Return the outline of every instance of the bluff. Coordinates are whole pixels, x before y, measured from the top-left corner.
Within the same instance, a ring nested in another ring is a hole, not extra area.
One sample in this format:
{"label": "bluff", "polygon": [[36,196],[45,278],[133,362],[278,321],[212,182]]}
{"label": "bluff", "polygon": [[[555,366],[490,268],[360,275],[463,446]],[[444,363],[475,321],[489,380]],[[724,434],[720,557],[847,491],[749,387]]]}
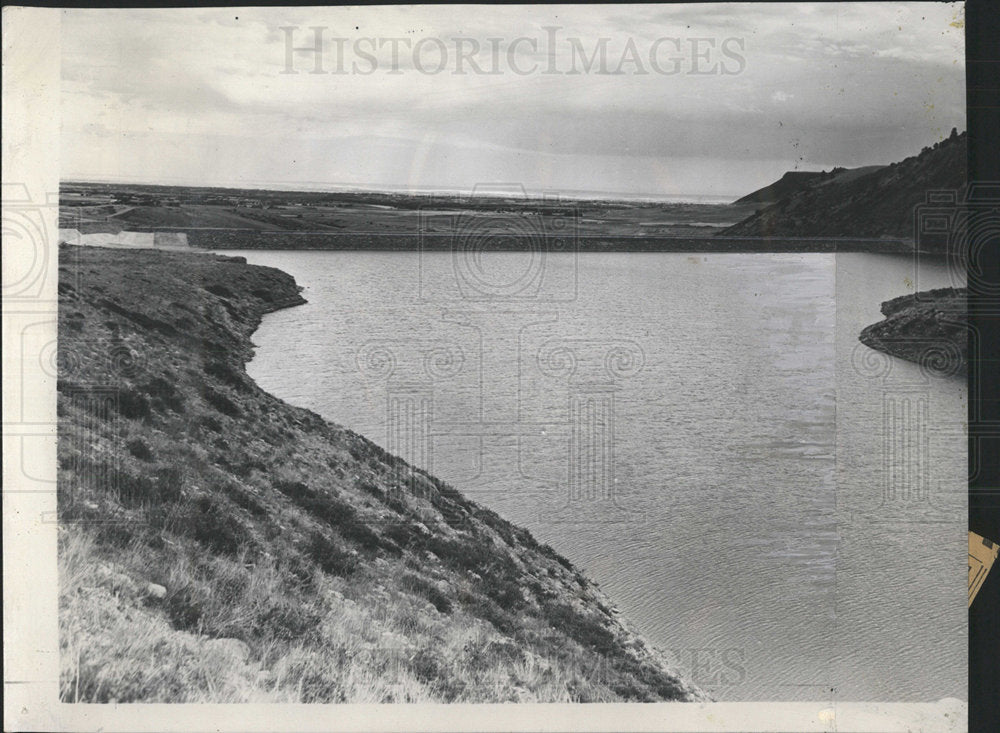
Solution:
{"label": "bluff", "polygon": [[809,171],[790,171],[784,174],[782,178],[733,202],[735,204],[764,203],[771,204],[807,187],[811,183],[825,176],[824,172]]}
{"label": "bluff", "polygon": [[275,269],[247,265],[244,259],[203,254],[61,246],[59,254],[58,450],[61,700],[95,702],[354,702],[649,701],[705,699],[635,632],[595,584],[557,552],[442,481],[409,465],[363,437],[265,393],[247,376],[244,366],[254,353],[250,337],[265,313],[304,302],[292,277]]}
{"label": "bluff", "polygon": [[827,179],[817,178],[780,200],[721,232],[717,236],[758,237],[849,237],[914,239],[914,208],[926,201],[927,192],[934,190],[961,190],[966,184],[967,133],[953,132],[952,136],[902,161],[886,166],[844,171]]}

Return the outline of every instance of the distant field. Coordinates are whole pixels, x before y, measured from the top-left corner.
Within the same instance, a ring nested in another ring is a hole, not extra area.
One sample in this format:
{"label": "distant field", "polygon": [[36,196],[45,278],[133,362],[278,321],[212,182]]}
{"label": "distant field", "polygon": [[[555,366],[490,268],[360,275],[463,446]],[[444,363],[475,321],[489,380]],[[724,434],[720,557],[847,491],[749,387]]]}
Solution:
{"label": "distant field", "polygon": [[128,225],[169,228],[209,227],[226,228],[251,228],[265,230],[281,230],[282,227],[245,216],[237,211],[231,211],[221,207],[189,205],[182,207],[135,207],[115,217]]}
{"label": "distant field", "polygon": [[254,219],[221,207],[190,205],[179,207],[151,206],[105,205],[97,207],[63,207],[60,212],[60,226],[73,228],[101,226],[107,226],[100,231],[119,231],[125,229],[155,228],[174,229],[203,228],[250,229],[280,231],[283,227]]}
{"label": "distant field", "polygon": [[618,201],[547,200],[519,197],[429,197],[377,192],[337,193],[219,189],[74,183],[63,185],[59,226],[86,234],[121,231],[186,233],[190,246],[205,249],[451,250],[455,249],[577,251],[829,251],[838,250],[905,251],[905,246],[893,241],[812,240],[801,238],[719,238],[714,235],[754,214],[756,204],[657,203]]}

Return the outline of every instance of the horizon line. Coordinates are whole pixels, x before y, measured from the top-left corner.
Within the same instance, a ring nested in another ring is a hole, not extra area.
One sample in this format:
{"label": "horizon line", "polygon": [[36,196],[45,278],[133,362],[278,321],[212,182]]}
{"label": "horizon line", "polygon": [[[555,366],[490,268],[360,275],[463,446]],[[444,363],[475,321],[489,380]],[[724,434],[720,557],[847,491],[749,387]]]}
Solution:
{"label": "horizon line", "polygon": [[294,182],[259,182],[212,184],[184,182],[156,182],[145,179],[135,179],[104,177],[60,177],[60,184],[108,184],[269,191],[291,191],[303,193],[378,193],[420,195],[431,195],[503,197],[503,192],[489,191],[479,194],[474,193],[477,186],[520,186],[526,198],[543,198],[547,195],[563,195],[575,198],[586,197],[598,200],[675,200],[710,199],[729,202],[747,193],[727,193],[633,192],[592,189],[562,189],[554,188],[530,189],[522,184],[503,181],[482,182],[473,187],[413,186],[402,184],[353,184],[312,181]]}

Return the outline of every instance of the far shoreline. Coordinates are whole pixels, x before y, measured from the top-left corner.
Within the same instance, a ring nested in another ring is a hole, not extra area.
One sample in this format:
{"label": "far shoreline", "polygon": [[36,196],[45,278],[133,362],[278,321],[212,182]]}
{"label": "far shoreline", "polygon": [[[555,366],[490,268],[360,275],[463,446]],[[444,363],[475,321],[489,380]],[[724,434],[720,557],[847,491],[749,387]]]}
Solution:
{"label": "far shoreline", "polygon": [[[609,252],[741,253],[746,254],[786,253],[860,253],[922,256],[943,259],[948,257],[947,253],[919,250],[906,240],[886,240],[798,238],[766,239],[739,237],[679,237],[579,236],[573,244],[555,244],[527,239],[510,239],[501,246],[475,251],[510,252],[525,252],[542,251],[547,254]],[[295,244],[273,244],[274,240],[282,239],[269,232],[244,232],[241,241],[232,243],[199,243],[197,232],[189,232],[189,237],[194,234],[191,251],[259,250],[264,251],[437,252],[456,252],[471,251],[461,239],[447,235],[422,236],[418,234],[366,234],[334,235],[323,233],[315,235],[317,241],[309,242],[309,233],[297,234]]]}

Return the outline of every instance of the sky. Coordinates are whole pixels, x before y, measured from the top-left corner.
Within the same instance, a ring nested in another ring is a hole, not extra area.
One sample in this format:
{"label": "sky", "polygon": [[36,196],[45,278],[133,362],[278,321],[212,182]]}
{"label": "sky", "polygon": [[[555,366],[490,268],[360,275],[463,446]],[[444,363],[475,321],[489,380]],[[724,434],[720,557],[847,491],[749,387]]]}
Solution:
{"label": "sky", "polygon": [[868,3],[720,4],[685,5],[423,6],[194,9],[75,9],[62,12],[61,175],[64,180],[106,180],[197,185],[322,188],[331,186],[464,191],[501,182],[520,185],[529,191],[585,191],[657,196],[739,196],[769,183],[788,171],[891,163],[965,127],[964,17],[961,3]]}

